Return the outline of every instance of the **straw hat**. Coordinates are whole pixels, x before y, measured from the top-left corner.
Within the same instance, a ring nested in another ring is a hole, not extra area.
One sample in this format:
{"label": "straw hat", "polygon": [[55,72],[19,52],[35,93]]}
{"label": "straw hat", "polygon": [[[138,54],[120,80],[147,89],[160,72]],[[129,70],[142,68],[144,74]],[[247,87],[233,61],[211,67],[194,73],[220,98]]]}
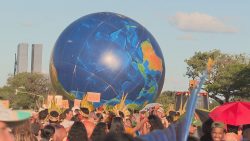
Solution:
{"label": "straw hat", "polygon": [[8,124],[15,125],[20,124],[21,122],[26,120],[30,118],[31,117],[31,113],[26,111],[15,111],[8,109],[4,108],[0,103],[0,121],[4,122]]}

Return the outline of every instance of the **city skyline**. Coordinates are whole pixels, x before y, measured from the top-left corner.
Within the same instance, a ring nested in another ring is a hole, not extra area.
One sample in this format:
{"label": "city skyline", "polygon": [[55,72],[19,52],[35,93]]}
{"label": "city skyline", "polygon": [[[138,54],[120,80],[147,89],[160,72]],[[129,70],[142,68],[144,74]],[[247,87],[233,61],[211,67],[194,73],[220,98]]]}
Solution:
{"label": "city skyline", "polygon": [[106,1],[99,1],[95,0],[89,1],[75,1],[73,2],[61,0],[36,2],[31,0],[24,1],[26,2],[16,1],[13,3],[8,1],[2,2],[0,6],[1,10],[0,16],[3,17],[0,24],[1,37],[0,40],[0,55],[1,59],[0,64],[1,68],[0,79],[0,86],[4,86],[9,75],[13,73],[14,56],[16,52],[17,43],[26,42],[30,44],[35,44],[39,43],[43,44],[42,65],[42,72],[48,74],[49,68],[50,56],[56,41],[59,36],[68,25],[77,19],[88,14],[99,12],[112,12],[121,14],[131,18],[138,22],[150,31],[157,41],[162,50],[164,57],[166,69],[165,81],[163,90],[187,90],[189,79],[185,75],[187,66],[184,60],[190,58],[197,50],[202,52],[217,49],[224,53],[234,54],[238,54],[242,53],[250,56],[250,27],[249,29],[250,21],[248,17],[250,1],[245,1],[241,0],[237,1],[228,0],[216,1],[198,1],[192,0],[183,2],[163,0],[156,1],[142,0],[134,1],[130,0],[124,1],[118,1],[114,0]]}

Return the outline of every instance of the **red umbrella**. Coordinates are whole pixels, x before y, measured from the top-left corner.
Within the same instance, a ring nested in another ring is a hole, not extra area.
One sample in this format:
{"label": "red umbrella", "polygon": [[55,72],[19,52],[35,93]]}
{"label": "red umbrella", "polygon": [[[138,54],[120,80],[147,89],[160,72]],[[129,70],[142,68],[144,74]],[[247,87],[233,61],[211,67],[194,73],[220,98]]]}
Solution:
{"label": "red umbrella", "polygon": [[250,102],[230,102],[225,104],[224,104],[218,107],[211,111],[209,115],[214,121],[218,121],[223,122],[223,123],[237,126],[245,124],[250,124]]}

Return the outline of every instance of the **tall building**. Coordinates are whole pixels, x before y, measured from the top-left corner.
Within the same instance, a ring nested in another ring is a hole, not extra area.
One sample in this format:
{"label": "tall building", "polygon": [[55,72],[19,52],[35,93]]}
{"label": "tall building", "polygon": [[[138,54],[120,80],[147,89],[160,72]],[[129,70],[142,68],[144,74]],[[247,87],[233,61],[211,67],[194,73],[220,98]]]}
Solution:
{"label": "tall building", "polygon": [[32,74],[33,72],[40,73],[42,72],[42,51],[43,45],[41,44],[32,44],[32,51],[31,66],[31,70]]}
{"label": "tall building", "polygon": [[20,43],[18,44],[17,53],[17,65],[16,63],[17,67],[16,65],[17,69],[17,73],[27,72],[28,66],[28,43]]}

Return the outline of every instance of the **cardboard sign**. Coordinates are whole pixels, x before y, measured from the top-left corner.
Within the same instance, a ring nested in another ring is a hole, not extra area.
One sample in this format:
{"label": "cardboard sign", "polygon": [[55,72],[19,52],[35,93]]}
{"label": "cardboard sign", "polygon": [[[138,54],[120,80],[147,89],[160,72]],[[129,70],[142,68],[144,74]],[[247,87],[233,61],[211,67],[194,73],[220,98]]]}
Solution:
{"label": "cardboard sign", "polygon": [[56,105],[59,107],[62,107],[63,103],[62,105],[63,97],[60,95],[56,95],[55,98]]}
{"label": "cardboard sign", "polygon": [[197,80],[190,80],[189,83],[189,87],[194,88],[195,88],[197,84]]}
{"label": "cardboard sign", "polygon": [[69,108],[69,101],[67,100],[62,100],[62,108],[66,108],[65,109]]}
{"label": "cardboard sign", "polygon": [[100,102],[100,98],[101,94],[99,93],[91,92],[87,92],[87,101],[92,102]]}
{"label": "cardboard sign", "polygon": [[9,109],[9,100],[0,100],[0,104],[2,104],[4,108]]}
{"label": "cardboard sign", "polygon": [[52,99],[53,101],[53,95],[48,95],[47,98],[47,106],[48,108],[51,104]]}
{"label": "cardboard sign", "polygon": [[74,107],[80,108],[81,100],[77,99],[74,99]]}

